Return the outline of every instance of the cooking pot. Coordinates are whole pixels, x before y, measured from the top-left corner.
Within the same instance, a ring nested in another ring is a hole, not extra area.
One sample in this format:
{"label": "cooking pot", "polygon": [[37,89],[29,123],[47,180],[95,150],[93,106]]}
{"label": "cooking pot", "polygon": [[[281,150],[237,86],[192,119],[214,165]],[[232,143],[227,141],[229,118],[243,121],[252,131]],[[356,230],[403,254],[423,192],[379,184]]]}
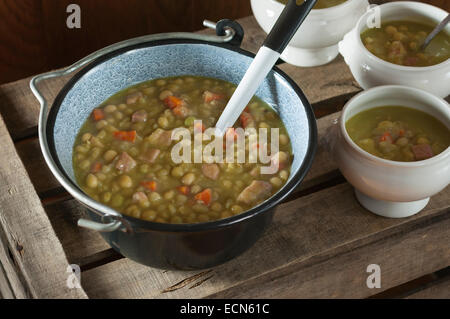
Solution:
{"label": "cooking pot", "polygon": [[[72,162],[72,149],[77,133],[93,109],[113,94],[134,84],[156,78],[183,75],[194,75],[217,78],[238,84],[254,58],[253,54],[239,48],[244,33],[240,25],[230,20],[222,20],[216,25],[212,23],[205,24],[216,29],[216,35],[203,35],[187,33],[169,33],[145,36],[118,43],[96,52],[67,68],[33,77],[29,85],[41,105],[39,120],[39,141],[45,160],[55,177],[70,194],[86,207],[87,219],[79,220],[79,225],[100,232],[109,245],[124,256],[142,264],[163,269],[181,269],[186,270],[208,268],[225,262],[242,253],[255,243],[271,220],[276,206],[301,182],[311,165],[317,144],[317,128],[311,107],[301,90],[286,74],[275,66],[268,75],[256,94],[279,114],[286,127],[292,143],[294,157],[290,176],[286,184],[273,196],[257,206],[239,215],[216,221],[194,224],[165,224],[146,221],[127,216],[92,199],[83,192],[75,180]],[[78,71],[62,88],[49,111],[47,102],[37,87],[38,82],[49,78],[61,76]]]}

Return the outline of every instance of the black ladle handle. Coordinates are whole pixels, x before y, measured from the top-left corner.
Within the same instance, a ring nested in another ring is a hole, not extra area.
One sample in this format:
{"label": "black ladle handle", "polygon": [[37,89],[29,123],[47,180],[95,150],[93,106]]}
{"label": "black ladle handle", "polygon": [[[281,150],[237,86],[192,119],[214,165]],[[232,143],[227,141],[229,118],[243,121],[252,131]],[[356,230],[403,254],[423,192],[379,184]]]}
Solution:
{"label": "black ladle handle", "polygon": [[267,37],[263,45],[281,54],[284,50],[298,29],[312,9],[318,0],[290,0],[287,4]]}

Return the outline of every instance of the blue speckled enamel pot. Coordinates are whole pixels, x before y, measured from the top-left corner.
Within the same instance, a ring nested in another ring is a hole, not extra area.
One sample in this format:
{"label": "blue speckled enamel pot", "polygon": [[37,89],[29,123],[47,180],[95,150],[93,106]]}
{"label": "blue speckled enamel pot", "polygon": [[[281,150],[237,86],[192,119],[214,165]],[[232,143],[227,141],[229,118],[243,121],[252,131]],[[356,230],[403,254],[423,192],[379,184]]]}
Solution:
{"label": "blue speckled enamel pot", "polygon": [[100,230],[105,240],[121,254],[135,261],[149,266],[167,269],[204,269],[223,263],[237,256],[253,245],[270,222],[276,205],[281,201],[301,182],[311,165],[317,142],[317,136],[315,119],[310,105],[297,85],[276,67],[270,73],[256,94],[274,108],[280,115],[289,133],[292,143],[294,158],[291,175],[285,186],[276,194],[258,206],[242,214],[218,221],[196,224],[162,224],[140,220],[125,216],[91,199],[83,193],[76,183],[72,166],[72,148],[78,131],[93,109],[111,95],[136,83],[156,78],[181,75],[198,75],[217,78],[238,84],[255,55],[229,44],[220,44],[202,40],[180,39],[174,37],[124,46],[97,58],[74,76],[59,93],[47,117],[45,113],[46,104],[34,85],[41,79],[34,79],[30,85],[43,106],[39,130],[41,146],[46,160],[54,175],[69,192],[86,207],[93,225],[107,225],[92,228]]}

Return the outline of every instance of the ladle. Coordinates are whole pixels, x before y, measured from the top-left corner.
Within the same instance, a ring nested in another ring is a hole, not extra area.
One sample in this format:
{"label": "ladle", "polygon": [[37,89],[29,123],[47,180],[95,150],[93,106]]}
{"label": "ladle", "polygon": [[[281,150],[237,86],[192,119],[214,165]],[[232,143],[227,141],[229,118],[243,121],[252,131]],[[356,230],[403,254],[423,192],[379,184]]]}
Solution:
{"label": "ladle", "polygon": [[450,13],[442,22],[438,24],[434,30],[428,35],[421,47],[422,52],[430,43],[437,34],[443,30],[450,21]]}
{"label": "ladle", "polygon": [[229,127],[232,127],[255,93],[262,82],[273,67],[283,51],[318,0],[290,0],[280,15],[271,31],[268,35],[228,103],[216,124],[216,136],[222,136]]}

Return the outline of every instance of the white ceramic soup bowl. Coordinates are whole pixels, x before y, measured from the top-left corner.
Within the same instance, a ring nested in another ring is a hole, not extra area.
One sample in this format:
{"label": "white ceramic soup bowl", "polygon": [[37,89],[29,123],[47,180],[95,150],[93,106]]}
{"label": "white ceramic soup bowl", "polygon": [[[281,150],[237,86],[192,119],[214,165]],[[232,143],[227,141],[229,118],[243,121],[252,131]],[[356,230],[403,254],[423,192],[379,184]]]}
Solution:
{"label": "white ceramic soup bowl", "polygon": [[[298,66],[308,67],[321,65],[329,62],[336,58],[339,53],[337,44],[343,37],[348,32],[353,28],[360,17],[366,10],[369,4],[367,0],[349,0],[339,5],[323,9],[313,9],[301,26],[281,56],[282,59],[288,63]],[[269,33],[285,6],[281,3],[274,0],[251,0],[251,6],[255,17],[259,24],[266,33]]]}
{"label": "white ceramic soup bowl", "polygon": [[[393,2],[374,7],[362,16],[354,29],[345,35],[344,39],[339,44],[339,50],[346,62],[349,66],[354,77],[362,88],[366,89],[382,85],[394,84],[399,85],[406,85],[426,90],[440,97],[447,97],[450,93],[450,59],[437,65],[426,67],[411,67],[398,65],[382,60],[374,55],[366,49],[361,39],[361,33],[369,28],[368,23],[372,23],[374,18],[378,13],[381,20],[381,24],[395,20],[404,20],[428,23],[436,25],[445,18],[448,14],[445,10],[423,3],[406,1],[408,2]],[[450,23],[445,29],[450,35]]]}
{"label": "white ceramic soup bowl", "polygon": [[446,101],[427,92],[419,89],[401,86],[381,86],[363,92],[354,97],[347,103],[342,112],[337,130],[333,151],[338,166],[344,176],[355,188],[357,198],[362,205],[371,212],[385,217],[398,218],[406,217],[416,214],[426,206],[430,197],[444,189],[450,183],[450,147],[438,155],[426,160],[414,162],[398,162],[379,158],[365,151],[352,141],[345,128],[345,123],[356,114],[369,109],[380,106],[405,106],[425,112],[437,118],[450,129],[450,106]]}

